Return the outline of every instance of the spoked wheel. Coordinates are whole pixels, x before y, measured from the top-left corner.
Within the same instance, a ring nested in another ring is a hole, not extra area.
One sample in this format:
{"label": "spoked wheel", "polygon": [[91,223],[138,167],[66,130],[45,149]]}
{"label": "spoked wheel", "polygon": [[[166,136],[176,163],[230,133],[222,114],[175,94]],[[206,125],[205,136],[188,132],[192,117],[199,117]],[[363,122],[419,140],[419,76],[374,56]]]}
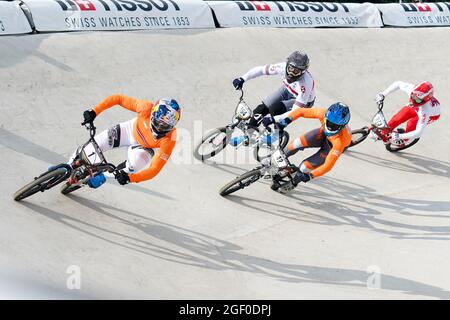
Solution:
{"label": "spoked wheel", "polygon": [[72,185],[67,182],[63,185],[62,186],[60,192],[65,195],[66,195],[72,192],[81,188],[81,186],[77,185]]}
{"label": "spoked wheel", "polygon": [[225,148],[229,140],[229,136],[227,133],[227,127],[218,128],[213,130],[203,137],[201,143],[195,148],[194,153],[194,157],[198,160],[203,161],[212,157],[217,154]]}
{"label": "spoked wheel", "polygon": [[[272,155],[272,154],[275,150],[275,148],[267,146],[261,146],[259,143],[254,150],[254,155],[255,159],[259,162],[263,159],[268,157]],[[281,149],[284,149],[288,143],[290,137],[288,132],[284,131],[283,131],[281,140],[280,145]]]}
{"label": "spoked wheel", "polygon": [[68,169],[64,167],[61,167],[54,170],[45,173],[38,177],[33,181],[23,187],[16,192],[15,192],[13,196],[15,201],[19,201],[24,199],[42,190],[42,192],[51,188],[65,180],[68,176],[69,172],[70,173]]}
{"label": "spoked wheel", "polygon": [[368,136],[370,131],[369,131],[368,127],[363,127],[363,128],[355,130],[352,131],[352,140],[350,144],[347,148],[353,147],[354,146],[360,143],[365,140]]}
{"label": "spoked wheel", "polygon": [[259,169],[254,169],[252,170],[247,172],[236,178],[221,188],[219,192],[221,196],[225,196],[244,188],[259,180],[261,176],[261,173]]}
{"label": "spoked wheel", "polygon": [[[396,145],[388,144],[385,146],[388,151],[393,152],[397,152],[408,148],[412,146],[418,142],[420,138],[415,139],[411,140],[410,140],[403,144],[398,146]],[[396,130],[399,132],[397,133],[404,133],[405,131],[406,130],[400,128]]]}

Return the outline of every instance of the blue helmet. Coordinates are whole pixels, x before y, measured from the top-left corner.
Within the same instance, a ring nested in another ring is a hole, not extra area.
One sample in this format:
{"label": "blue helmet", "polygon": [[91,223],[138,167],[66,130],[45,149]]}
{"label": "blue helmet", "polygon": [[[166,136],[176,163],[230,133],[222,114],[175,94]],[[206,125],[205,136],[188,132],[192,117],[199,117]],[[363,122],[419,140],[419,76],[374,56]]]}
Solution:
{"label": "blue helmet", "polygon": [[326,136],[332,136],[340,132],[348,123],[350,119],[350,112],[349,108],[346,104],[339,102],[333,104],[328,108],[326,112],[325,117],[324,131]]}

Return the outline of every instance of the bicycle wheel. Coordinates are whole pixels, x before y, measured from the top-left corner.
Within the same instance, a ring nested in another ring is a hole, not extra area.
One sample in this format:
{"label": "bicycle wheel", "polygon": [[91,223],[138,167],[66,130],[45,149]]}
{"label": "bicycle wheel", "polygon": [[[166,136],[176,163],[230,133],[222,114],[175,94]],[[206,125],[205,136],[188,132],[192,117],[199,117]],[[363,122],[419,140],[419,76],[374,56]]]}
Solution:
{"label": "bicycle wheel", "polygon": [[[399,146],[391,145],[393,144],[388,144],[385,146],[388,151],[392,152],[396,152],[407,149],[408,148],[412,146],[418,142],[420,138],[418,138],[409,141],[403,145]],[[400,133],[404,133],[405,131],[405,130],[400,128],[396,130]]]}
{"label": "bicycle wheel", "polygon": [[44,191],[49,189],[60,183],[66,179],[68,175],[69,171],[66,167],[60,167],[56,169],[45,173],[38,177],[33,181],[29,183],[14,193],[13,197],[15,201],[19,201],[24,199],[40,191]]}
{"label": "bicycle wheel", "polygon": [[363,127],[363,128],[355,130],[352,131],[352,140],[350,144],[347,148],[353,147],[354,146],[360,143],[366,139],[368,137],[369,133],[368,127]]}
{"label": "bicycle wheel", "polygon": [[81,186],[77,185],[73,185],[66,182],[61,188],[60,192],[65,195],[66,195],[72,192],[81,188]]}
{"label": "bicycle wheel", "polygon": [[244,188],[255,182],[260,179],[261,175],[260,169],[254,169],[252,170],[247,172],[236,178],[221,188],[219,192],[221,196],[225,196]]}
{"label": "bicycle wheel", "polygon": [[225,148],[229,140],[229,136],[227,133],[227,128],[225,127],[215,129],[203,137],[201,143],[198,144],[194,151],[194,157],[198,160],[203,161],[212,157],[217,154]]}
{"label": "bicycle wheel", "polygon": [[[254,150],[254,155],[255,159],[259,162],[261,162],[261,160],[270,156],[274,150],[274,149],[267,147],[262,147],[258,144]],[[288,143],[290,138],[289,134],[287,131],[283,131],[283,132],[280,144],[280,149],[284,149]]]}

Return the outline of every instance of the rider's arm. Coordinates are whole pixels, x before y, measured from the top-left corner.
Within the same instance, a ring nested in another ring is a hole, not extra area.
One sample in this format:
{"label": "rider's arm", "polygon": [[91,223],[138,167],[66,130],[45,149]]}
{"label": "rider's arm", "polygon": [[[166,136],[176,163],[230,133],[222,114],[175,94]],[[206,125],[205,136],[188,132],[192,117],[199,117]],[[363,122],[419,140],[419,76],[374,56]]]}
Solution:
{"label": "rider's arm", "polygon": [[386,96],[390,94],[395,91],[399,90],[399,89],[403,91],[409,95],[411,92],[414,86],[413,84],[408,83],[401,81],[396,81],[393,83],[386,89],[381,93],[385,96]]}
{"label": "rider's arm", "polygon": [[246,81],[259,77],[263,75],[280,75],[284,74],[285,70],[285,63],[279,63],[277,64],[270,64],[268,65],[255,67],[251,69],[246,73],[241,77]]}
{"label": "rider's arm", "polygon": [[124,95],[116,94],[117,95],[112,95],[108,97],[97,105],[97,106],[93,108],[93,111],[98,115],[105,110],[110,108],[116,105],[119,105],[131,111],[137,112],[138,100]]}
{"label": "rider's arm", "polygon": [[326,110],[322,108],[299,108],[290,112],[289,111],[288,117],[291,117],[293,121],[301,117],[306,118],[316,118],[322,121],[323,121],[325,114]]}
{"label": "rider's arm", "polygon": [[173,130],[168,139],[164,142],[162,144],[158,151],[153,158],[151,163],[148,168],[145,169],[134,174],[129,174],[130,182],[136,183],[148,180],[154,178],[161,170],[167,162],[175,146],[176,142],[176,130]]}

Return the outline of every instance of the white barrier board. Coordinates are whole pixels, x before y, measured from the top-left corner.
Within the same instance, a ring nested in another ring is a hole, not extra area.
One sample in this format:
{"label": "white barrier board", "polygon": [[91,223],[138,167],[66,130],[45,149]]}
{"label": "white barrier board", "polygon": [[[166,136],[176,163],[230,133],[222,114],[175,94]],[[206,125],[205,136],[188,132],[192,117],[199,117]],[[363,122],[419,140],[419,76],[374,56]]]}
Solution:
{"label": "white barrier board", "polygon": [[379,11],[375,5],[368,3],[361,4],[343,3],[305,2],[293,1],[207,1],[209,5],[213,10],[221,27],[287,27],[291,28],[312,27],[381,27],[382,23]]}
{"label": "white barrier board", "polygon": [[32,14],[37,31],[110,30],[130,30],[163,29],[215,28],[210,8],[201,0],[25,0]]}
{"label": "white barrier board", "polygon": [[385,4],[378,4],[377,6],[381,13],[384,24],[390,26],[402,26],[406,27],[411,26],[450,26],[450,2],[441,2],[439,3],[419,3]]}
{"label": "white barrier board", "polygon": [[17,34],[29,33],[33,31],[32,30],[28,21],[25,15],[19,5],[19,2],[8,2],[0,1],[0,35]]}

